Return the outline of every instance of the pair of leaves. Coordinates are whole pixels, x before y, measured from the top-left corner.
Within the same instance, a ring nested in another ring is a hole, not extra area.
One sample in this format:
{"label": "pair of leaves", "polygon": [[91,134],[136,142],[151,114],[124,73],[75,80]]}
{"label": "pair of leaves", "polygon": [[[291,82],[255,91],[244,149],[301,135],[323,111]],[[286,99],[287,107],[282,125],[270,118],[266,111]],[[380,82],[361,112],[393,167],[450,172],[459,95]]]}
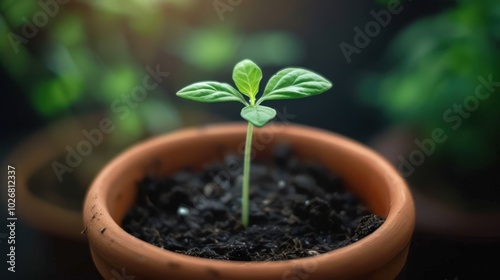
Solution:
{"label": "pair of leaves", "polygon": [[[210,81],[206,82],[199,82],[188,86],[177,92],[177,96],[201,102],[216,102],[239,101],[245,105],[241,112],[242,117],[256,126],[261,127],[271,120],[276,116],[276,111],[269,107],[260,105],[263,101],[268,100],[291,99],[302,98],[319,94],[331,88],[332,84],[327,80],[321,76],[311,71],[299,68],[286,68],[273,75],[267,84],[261,97],[257,101],[256,98],[262,78],[262,71],[255,63],[249,60],[243,60],[236,65],[233,71],[233,80],[238,90],[226,83],[222,83]],[[245,99],[243,95],[248,96],[249,102]]]}

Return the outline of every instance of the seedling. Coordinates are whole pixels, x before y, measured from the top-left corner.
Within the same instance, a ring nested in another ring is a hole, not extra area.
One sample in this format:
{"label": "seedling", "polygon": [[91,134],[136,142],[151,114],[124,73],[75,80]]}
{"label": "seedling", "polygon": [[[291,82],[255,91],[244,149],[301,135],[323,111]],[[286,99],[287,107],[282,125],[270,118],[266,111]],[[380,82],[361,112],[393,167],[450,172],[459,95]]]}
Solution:
{"label": "seedling", "polygon": [[227,83],[223,83],[212,81],[198,82],[185,87],[176,93],[176,95],[183,98],[201,102],[218,102],[237,101],[246,105],[242,109],[240,114],[242,118],[248,121],[244,155],[241,221],[244,227],[248,227],[249,213],[249,195],[250,161],[252,138],[254,126],[261,127],[270,121],[276,116],[276,112],[273,108],[261,105],[264,100],[294,99],[307,97],[320,94],[331,88],[332,84],[325,78],[311,71],[299,68],[287,68],[278,72],[270,78],[260,98],[256,99],[262,77],[262,71],[255,63],[249,60],[244,60],[236,64],[234,68],[232,77],[237,89]]}

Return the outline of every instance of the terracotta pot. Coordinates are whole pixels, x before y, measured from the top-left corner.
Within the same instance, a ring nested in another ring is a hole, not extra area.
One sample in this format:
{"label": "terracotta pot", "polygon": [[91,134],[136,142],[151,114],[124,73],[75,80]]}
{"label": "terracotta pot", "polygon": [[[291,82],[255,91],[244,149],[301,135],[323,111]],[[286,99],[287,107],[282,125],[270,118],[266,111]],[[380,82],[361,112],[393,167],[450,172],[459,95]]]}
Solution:
{"label": "terracotta pot", "polygon": [[236,153],[242,151],[246,130],[246,124],[228,124],[187,129],[140,143],[126,151],[111,162],[102,170],[88,191],[84,207],[84,224],[95,264],[105,279],[132,277],[136,279],[267,279],[395,279],[405,263],[414,226],[414,209],[411,195],[404,181],[388,162],[366,147],[349,139],[329,132],[297,125],[279,125],[271,124],[254,132],[254,149],[260,157],[268,157],[275,143],[284,141],[292,145],[294,151],[300,158],[316,160],[341,176],[349,189],[367,205],[371,211],[385,218],[385,223],[373,233],[355,243],[328,253],[296,260],[269,262],[245,262],[212,260],[188,256],[161,249],[128,234],[120,226],[122,220],[135,201],[136,193],[136,183],[154,168],[155,172],[170,174],[184,166],[200,166],[204,163],[221,158],[226,153]]}

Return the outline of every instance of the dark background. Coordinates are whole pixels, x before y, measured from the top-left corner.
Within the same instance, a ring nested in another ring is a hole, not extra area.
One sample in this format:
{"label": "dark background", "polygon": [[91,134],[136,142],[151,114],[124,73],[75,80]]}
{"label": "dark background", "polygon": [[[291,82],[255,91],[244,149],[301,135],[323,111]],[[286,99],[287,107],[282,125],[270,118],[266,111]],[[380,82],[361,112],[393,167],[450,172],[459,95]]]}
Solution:
{"label": "dark background", "polygon": [[[276,62],[265,58],[255,58],[256,62],[262,65],[265,82],[272,73],[286,66],[296,66],[308,68],[325,76],[333,82],[334,88],[326,94],[307,99],[268,103],[279,110],[285,106],[288,112],[297,116],[291,122],[314,126],[345,135],[368,145],[378,134],[398,121],[361,96],[360,86],[367,74],[387,69],[384,59],[394,38],[407,27],[420,19],[445,12],[456,7],[457,1],[402,1],[403,11],[392,18],[359,54],[352,55],[352,63],[347,62],[339,46],[343,41],[353,45],[354,27],[363,27],[374,18],[369,13],[387,8],[383,1],[260,1],[244,1],[232,11],[224,13],[224,21],[219,19],[211,1],[194,1],[190,9],[180,15],[172,14],[167,2],[164,7],[164,16],[151,32],[136,32],[127,26],[133,22],[125,14],[115,15],[77,1],[64,5],[47,26],[43,27],[38,35],[25,46],[23,51],[31,54],[32,69],[24,74],[13,74],[6,57],[16,56],[5,40],[0,53],[4,63],[0,64],[1,93],[4,98],[1,103],[1,141],[0,156],[3,162],[19,144],[33,133],[59,120],[107,110],[112,99],[102,101],[102,93],[92,87],[102,82],[96,79],[114,69],[122,57],[128,59],[123,63],[138,73],[139,78],[145,75],[144,66],[160,63],[171,74],[154,94],[154,98],[183,111],[179,120],[171,129],[208,122],[238,121],[240,108],[235,104],[196,104],[175,98],[175,91],[182,86],[195,81],[208,79],[230,82],[232,65],[243,58],[240,54],[251,54],[256,52],[244,51],[244,45],[237,45],[233,55],[224,57],[224,62],[204,67],[187,59],[185,54],[167,51],[168,47],[186,39],[184,35],[194,30],[201,32],[205,26],[231,26],[234,34],[228,40],[251,42],[243,38],[270,31],[277,31],[292,35],[299,43],[299,55]],[[497,255],[500,248],[498,234],[467,236],[446,232],[436,232],[418,223],[406,266],[398,279],[482,279],[489,275],[496,275]],[[5,260],[1,271],[2,279],[98,279],[85,243],[54,236],[32,226],[20,217],[16,228],[17,252],[16,277],[6,271]],[[91,77],[83,74],[79,99],[49,113],[40,111],[42,99],[33,98],[38,83],[58,76],[42,63],[51,60],[46,51],[53,39],[50,32],[70,16],[82,17],[87,32],[86,41],[81,44],[104,64],[91,71],[99,73]],[[112,56],[115,45],[102,49],[99,44],[113,28],[124,34],[129,49]],[[0,4],[2,20],[1,41],[6,39],[9,31],[20,32],[20,25],[4,20],[16,9],[13,0]],[[169,131],[160,129],[136,134],[123,144],[123,148],[139,139]],[[7,249],[5,239],[0,239],[0,250],[3,260]],[[158,24],[171,27],[169,35],[161,35],[166,29],[159,28]],[[1,210],[0,220],[5,221],[7,211]],[[103,13],[102,17],[110,22],[98,18],[94,13]],[[32,14],[28,9],[24,16],[30,18]],[[189,118],[198,114],[210,117]],[[17,204],[30,208],[18,199]],[[81,128],[92,129],[95,124]],[[99,35],[99,27],[105,29]],[[207,47],[199,44],[199,50]]]}

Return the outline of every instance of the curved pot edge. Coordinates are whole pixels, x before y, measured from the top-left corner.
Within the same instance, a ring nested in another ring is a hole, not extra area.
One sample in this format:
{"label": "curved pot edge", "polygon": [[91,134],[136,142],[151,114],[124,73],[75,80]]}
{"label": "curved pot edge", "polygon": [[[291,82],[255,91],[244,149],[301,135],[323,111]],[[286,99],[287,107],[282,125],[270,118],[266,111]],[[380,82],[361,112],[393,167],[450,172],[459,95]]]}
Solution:
{"label": "curved pot edge", "polygon": [[[356,142],[339,135],[317,129],[294,125],[291,127],[302,129],[306,129],[310,132],[332,135],[337,140],[343,141],[358,148],[361,147],[362,152],[368,152],[370,157],[374,158],[384,169],[387,168],[387,173],[383,175],[387,184],[402,185],[402,189],[392,190],[404,196],[405,203],[398,205],[400,209],[407,212],[406,217],[401,218],[397,216],[401,214],[393,211],[392,210],[386,220],[389,221],[396,219],[404,221],[393,227],[387,222],[371,235],[353,244],[329,253],[314,257],[309,259],[315,259],[318,263],[322,263],[326,258],[335,260],[348,266],[349,262],[342,254],[350,251],[373,246],[381,241],[379,239],[385,239],[382,244],[390,240],[383,235],[390,231],[396,231],[401,236],[406,237],[404,242],[394,243],[392,247],[398,247],[400,250],[393,253],[392,258],[409,245],[409,241],[413,232],[414,222],[414,215],[413,204],[410,193],[403,181],[392,167],[374,152]],[[205,126],[201,128],[184,129],[180,132],[176,132],[170,135],[162,136],[142,142],[125,152],[112,162],[109,166],[105,168],[94,182],[92,187],[87,196],[84,211],[85,215],[84,219],[89,230],[87,234],[91,242],[106,243],[102,239],[108,233],[112,236],[125,233],[115,222],[108,224],[104,233],[100,233],[104,227],[96,226],[89,222],[92,217],[88,212],[92,209],[96,212],[106,212],[104,200],[96,204],[99,199],[93,191],[100,182],[100,178],[111,169],[115,168],[117,163],[123,158],[136,152],[141,146],[146,144],[155,145],[162,142],[165,138],[171,139],[176,137],[181,138],[187,135],[195,136],[199,137],[199,133],[213,133],[213,129],[226,129],[233,128],[242,129],[241,124],[231,124],[227,125]],[[125,246],[132,250],[139,248],[164,255],[166,259],[183,262],[188,261],[192,262],[191,267],[194,265],[216,267],[223,265],[234,264],[234,262],[208,260],[191,257],[165,251],[161,249],[129,236],[126,242],[119,246]],[[281,269],[291,269],[298,260],[272,263],[250,263],[251,269],[274,266]],[[147,255],[136,256],[140,259],[150,259]],[[95,253],[101,253],[106,254],[110,252],[100,252],[92,250]],[[98,209],[91,208],[96,206]],[[110,216],[108,218],[112,220]]]}

